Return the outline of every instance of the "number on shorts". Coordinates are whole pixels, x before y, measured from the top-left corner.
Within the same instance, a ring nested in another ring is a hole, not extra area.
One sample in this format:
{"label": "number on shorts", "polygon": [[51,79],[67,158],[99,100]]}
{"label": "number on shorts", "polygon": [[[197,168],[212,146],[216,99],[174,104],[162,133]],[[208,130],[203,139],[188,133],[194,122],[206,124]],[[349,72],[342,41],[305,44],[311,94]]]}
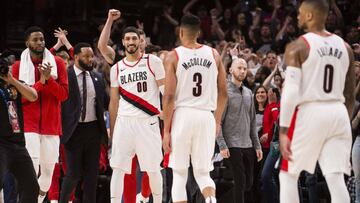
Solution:
{"label": "number on shorts", "polygon": [[193,76],[193,82],[195,82],[196,83],[194,88],[193,89],[193,96],[198,97],[200,96],[202,92],[202,88],[201,84],[202,82],[202,75],[199,73],[195,73]]}
{"label": "number on shorts", "polygon": [[147,92],[147,83],[145,82],[138,82],[137,85],[137,89],[139,93],[142,92]]}
{"label": "number on shorts", "polygon": [[334,67],[332,65],[328,64],[325,66],[324,79],[323,88],[325,93],[330,93],[332,91],[333,81],[334,71]]}

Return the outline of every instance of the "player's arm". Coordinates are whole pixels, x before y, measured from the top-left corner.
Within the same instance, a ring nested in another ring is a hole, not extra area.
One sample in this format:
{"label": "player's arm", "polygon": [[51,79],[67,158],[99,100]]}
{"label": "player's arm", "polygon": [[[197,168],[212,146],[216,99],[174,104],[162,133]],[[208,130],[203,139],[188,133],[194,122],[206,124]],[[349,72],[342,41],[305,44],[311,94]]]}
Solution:
{"label": "player's arm", "polygon": [[352,50],[350,46],[346,43],[346,47],[348,51],[350,65],[349,66],[346,77],[345,84],[344,92],[343,92],[345,99],[345,104],[347,108],[350,117],[354,108],[355,102],[355,81],[354,62],[354,55]]}
{"label": "player's arm", "polygon": [[218,70],[217,86],[218,92],[217,103],[217,107],[215,111],[216,129],[216,135],[218,135],[221,128],[221,122],[223,113],[227,102],[228,96],[227,91],[226,74],[225,69],[220,56],[217,51],[214,48],[213,51]]}
{"label": "player's arm", "polygon": [[0,79],[1,79],[14,86],[20,93],[24,98],[31,102],[37,101],[38,95],[35,89],[21,82],[14,78],[10,72],[9,71],[7,75],[0,75]]}
{"label": "player's arm", "polygon": [[120,18],[121,14],[120,11],[114,9],[110,9],[108,13],[108,17],[106,22],[101,33],[98,43],[98,48],[100,52],[104,58],[109,64],[113,64],[115,59],[115,52],[108,44],[110,38],[111,28],[114,21]]}
{"label": "player's arm", "polygon": [[115,65],[111,68],[110,75],[111,86],[110,91],[110,100],[108,110],[109,110],[110,124],[110,137],[114,136],[113,135],[115,123],[116,121],[119,104],[120,95],[119,90],[119,84],[117,79],[118,75],[118,73],[117,66]]}
{"label": "player's arm", "polygon": [[165,80],[164,78],[162,79],[156,80],[156,82],[160,92],[162,93],[160,94],[164,94],[164,90]]}
{"label": "player's arm", "polygon": [[163,146],[165,153],[169,153],[171,151],[170,144],[170,128],[174,109],[175,105],[175,94],[177,85],[176,70],[176,65],[177,59],[175,51],[171,51],[166,57],[164,62],[165,72],[165,88],[163,98],[163,109],[164,125],[164,129]]}
{"label": "player's arm", "polygon": [[285,79],[284,86],[282,94],[280,112],[280,148],[282,156],[286,160],[291,160],[290,141],[288,137],[288,130],[294,113],[297,105],[298,104],[297,100],[299,93],[300,84],[302,76],[301,67],[302,62],[304,61],[305,55],[308,55],[308,49],[303,39],[299,39],[294,42],[290,43],[286,48],[285,55],[285,63],[287,66]]}
{"label": "player's arm", "polygon": [[110,92],[109,112],[110,118],[110,136],[112,137],[113,135],[115,123],[116,120],[119,103],[120,96],[119,93],[119,89],[115,87],[111,87]]}

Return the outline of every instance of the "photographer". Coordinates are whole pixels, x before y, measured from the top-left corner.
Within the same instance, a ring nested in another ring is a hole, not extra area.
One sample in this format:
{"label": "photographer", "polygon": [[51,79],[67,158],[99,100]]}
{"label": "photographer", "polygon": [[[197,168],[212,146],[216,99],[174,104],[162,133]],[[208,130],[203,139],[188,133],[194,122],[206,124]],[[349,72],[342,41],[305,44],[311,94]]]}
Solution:
{"label": "photographer", "polygon": [[39,189],[36,176],[31,159],[25,147],[25,143],[23,127],[23,121],[21,97],[23,97],[30,101],[34,101],[37,100],[37,93],[34,89],[14,79],[8,68],[7,61],[4,59],[0,59],[0,122],[0,191],[2,188],[4,175],[8,172],[12,173],[18,182],[19,199],[21,203],[36,203]]}

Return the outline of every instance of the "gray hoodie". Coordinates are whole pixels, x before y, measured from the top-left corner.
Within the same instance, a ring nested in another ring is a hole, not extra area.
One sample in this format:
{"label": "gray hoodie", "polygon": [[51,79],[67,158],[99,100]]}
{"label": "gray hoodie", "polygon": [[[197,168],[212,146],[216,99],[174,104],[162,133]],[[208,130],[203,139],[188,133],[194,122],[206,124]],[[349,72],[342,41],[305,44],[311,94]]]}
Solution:
{"label": "gray hoodie", "polygon": [[228,102],[222,117],[222,128],[219,136],[217,140],[220,150],[231,148],[249,148],[253,147],[256,149],[261,149],[261,147],[256,129],[256,123],[255,108],[254,104],[252,91],[243,85],[239,88],[232,82],[228,80]]}

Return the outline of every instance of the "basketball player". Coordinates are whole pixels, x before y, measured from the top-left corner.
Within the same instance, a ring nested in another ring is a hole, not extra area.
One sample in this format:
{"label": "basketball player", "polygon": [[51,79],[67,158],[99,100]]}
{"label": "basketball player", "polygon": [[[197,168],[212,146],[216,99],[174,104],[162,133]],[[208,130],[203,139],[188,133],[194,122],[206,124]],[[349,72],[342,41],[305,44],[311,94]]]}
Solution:
{"label": "basketball player", "polygon": [[12,65],[12,71],[14,78],[21,80],[36,89],[39,97],[36,101],[30,102],[23,99],[24,131],[26,147],[32,160],[36,174],[40,175],[38,179],[40,188],[38,200],[38,203],[42,203],[50,186],[55,165],[58,161],[60,137],[62,133],[61,116],[61,102],[64,102],[68,97],[68,79],[65,65],[63,60],[59,57],[53,56],[49,50],[45,48],[44,32],[42,28],[35,26],[31,26],[25,32],[25,41],[27,48],[21,53],[21,60]]}
{"label": "basketball player", "polygon": [[[124,189],[124,203],[134,203],[138,200],[140,201],[147,202],[151,193],[149,183],[149,179],[147,173],[143,173],[141,185],[141,192],[136,196],[137,177],[136,179],[137,158],[135,155],[132,162],[132,173],[128,175],[127,173],[125,176],[125,183],[126,187]],[[110,9],[108,12],[108,17],[100,36],[98,44],[98,47],[101,53],[104,58],[111,66],[120,59],[116,57],[114,49],[108,45],[110,38],[111,28],[113,23],[121,17],[121,11],[114,9]],[[142,30],[139,31],[140,37],[140,44],[139,48],[141,52],[145,52],[146,45],[146,38],[145,34]]]}
{"label": "basketball player", "polygon": [[110,115],[111,135],[113,136],[112,155],[110,161],[110,165],[113,169],[113,173],[111,183],[111,202],[116,203],[121,202],[124,183],[124,175],[131,173],[131,164],[133,156],[137,155],[141,171],[146,171],[148,174],[153,197],[155,203],[162,203],[162,177],[160,171],[160,164],[162,160],[161,142],[161,138],[158,118],[160,106],[160,102],[159,93],[163,91],[164,78],[165,74],[161,59],[153,55],[142,53],[139,48],[140,44],[140,35],[138,30],[134,27],[127,27],[123,32],[122,42],[125,48],[126,57],[114,65],[111,70],[111,96],[109,108]]}
{"label": "basketball player", "polygon": [[215,142],[215,135],[219,131],[221,118],[227,99],[226,77],[225,70],[217,51],[208,46],[197,43],[197,39],[200,33],[200,22],[199,18],[191,14],[187,14],[181,18],[180,35],[181,45],[167,55],[164,64],[166,68],[165,85],[165,93],[163,98],[164,112],[164,130],[163,147],[166,154],[171,151],[169,165],[173,170],[173,177],[172,196],[173,202],[187,202],[185,186],[188,175],[188,169],[191,155],[191,160],[195,179],[205,199],[206,203],[212,202],[216,202],[215,195],[215,185],[209,174],[213,167],[211,160],[214,152]]}
{"label": "basketball player", "polygon": [[349,116],[354,104],[354,90],[355,84],[353,67],[351,65],[353,61],[353,54],[351,49],[340,37],[325,30],[325,23],[329,10],[329,6],[326,0],[304,0],[300,7],[298,17],[299,27],[303,29],[308,33],[287,46],[285,54],[285,62],[287,66],[285,84],[282,95],[280,117],[280,147],[283,160],[281,164],[280,183],[280,203],[295,203],[299,202],[297,186],[299,173],[303,170],[313,173],[318,160],[330,191],[332,203],[350,203],[349,195],[344,180],[344,173],[350,175],[350,154],[352,141]]}

